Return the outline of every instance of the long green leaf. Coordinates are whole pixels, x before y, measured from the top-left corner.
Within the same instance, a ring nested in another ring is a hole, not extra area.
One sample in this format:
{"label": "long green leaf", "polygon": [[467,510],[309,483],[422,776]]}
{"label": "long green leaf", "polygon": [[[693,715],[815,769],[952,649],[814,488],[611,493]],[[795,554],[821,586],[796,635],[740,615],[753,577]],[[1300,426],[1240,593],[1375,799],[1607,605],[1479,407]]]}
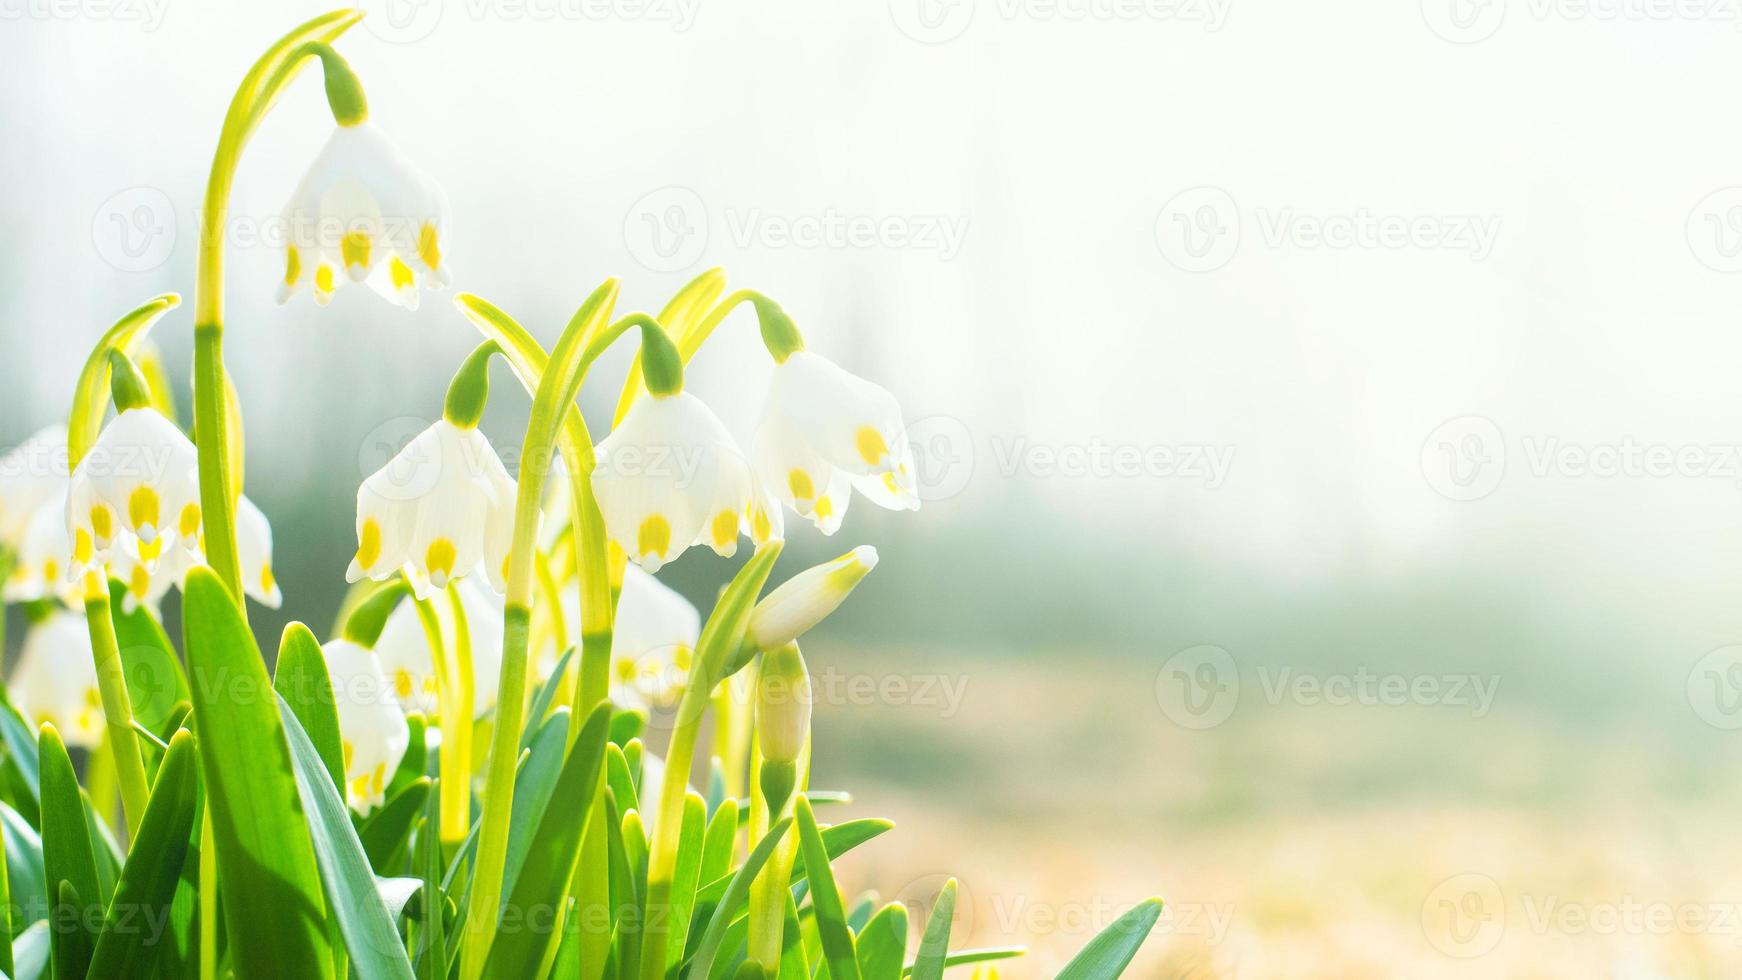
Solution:
{"label": "long green leaf", "polygon": [[945,882],[930,912],[916,959],[910,970],[914,980],[941,980],[954,916],[958,887],[956,879],[950,878]]}
{"label": "long green leaf", "polygon": [[948,954],[942,963],[946,969],[958,966],[1005,960],[1020,957],[1026,954],[1025,947],[989,947],[964,950]]}
{"label": "long green leaf", "polygon": [[51,950],[57,976],[82,977],[90,954],[89,913],[83,901],[98,902],[98,875],[81,794],[69,756],[55,727],[44,723],[39,735],[41,817],[46,896],[51,913]]}
{"label": "long green leaf", "polygon": [[1056,980],[1116,980],[1130,963],[1158,920],[1163,904],[1159,898],[1151,898],[1126,913],[1088,943],[1084,948],[1057,976]]}
{"label": "long green leaf", "polygon": [[346,805],[331,780],[320,755],[292,711],[281,699],[281,714],[292,757],[296,783],[308,820],[316,862],[334,916],[349,954],[351,971],[362,980],[414,980],[414,974],[363,848],[352,825]]}
{"label": "long green leaf", "polygon": [[857,935],[856,952],[858,967],[862,980],[900,980],[904,970],[908,924],[908,914],[904,905],[897,902],[882,907]]}
{"label": "long green leaf", "polygon": [[0,744],[4,745],[6,766],[17,784],[28,792],[28,799],[17,799],[16,806],[20,814],[27,814],[27,821],[37,815],[39,800],[39,758],[36,738],[31,727],[0,689]]}
{"label": "long green leaf", "polygon": [[539,818],[545,813],[563,767],[570,719],[570,710],[565,706],[556,710],[531,739],[529,754],[516,777],[514,800],[504,874],[504,892],[511,895],[532,842]]}
{"label": "long green leaf", "polygon": [[852,931],[848,926],[826,848],[819,831],[809,802],[801,794],[796,801],[795,812],[801,850],[805,860],[812,899],[825,956],[833,980],[860,980]]}
{"label": "long green leaf", "polygon": [[276,692],[295,715],[305,734],[318,753],[337,790],[343,792],[345,777],[343,750],[335,698],[325,657],[317,638],[303,623],[293,622],[283,630],[273,683]]}
{"label": "long green leaf", "polygon": [[706,829],[705,802],[699,794],[691,792],[686,794],[676,867],[670,899],[670,929],[667,935],[666,964],[681,963],[689,931],[698,889]]}
{"label": "long green leaf", "polygon": [[392,796],[366,819],[358,830],[358,835],[368,857],[370,866],[379,872],[387,870],[401,858],[407,845],[413,825],[421,814],[432,783],[426,777],[410,784]]}
{"label": "long green leaf", "polygon": [[[834,860],[857,847],[893,829],[893,822],[879,818],[862,818],[825,828],[820,832],[830,861]],[[725,891],[730,878],[720,877],[711,881],[699,890],[697,902],[718,902]],[[804,864],[795,862],[791,883],[796,885],[807,880]],[[724,812],[732,803],[728,800],[720,812]]]}
{"label": "long green leaf", "polygon": [[576,863],[585,820],[599,789],[610,714],[609,704],[601,704],[588,716],[567,759],[529,846],[503,916],[511,912],[518,921],[515,928],[502,927],[489,947],[483,973],[485,977],[533,977],[559,939],[558,930],[538,927],[538,917],[547,916],[557,922]]}
{"label": "long green leaf", "polygon": [[710,975],[714,961],[724,940],[733,918],[730,910],[747,900],[750,884],[766,862],[792,823],[789,817],[774,825],[759,843],[733,877],[712,916],[685,975],[690,980],[706,980]]}
{"label": "long green leaf", "polygon": [[[88,919],[87,905],[71,881],[60,880],[57,891],[56,914],[51,920],[54,925],[50,943],[53,971],[56,978],[75,978],[88,976],[92,940],[85,924]],[[66,917],[77,915],[77,922],[69,922]]]}
{"label": "long green leaf", "polygon": [[203,567],[190,570],[184,587],[183,626],[204,784],[213,825],[218,873],[232,958],[239,980],[325,980],[333,975],[326,933],[327,914],[308,826],[302,808],[278,705],[256,644],[231,595],[216,574]]}
{"label": "long green leaf", "polygon": [[111,616],[135,721],[154,732],[161,731],[170,720],[178,703],[190,699],[185,676],[167,634],[146,606],[137,604],[131,612],[126,611],[127,588],[120,582],[111,580]]}
{"label": "long green leaf", "polygon": [[0,803],[0,836],[3,840],[8,879],[13,903],[11,925],[15,935],[1,939],[14,940],[33,924],[46,919],[48,910],[46,878],[41,839],[36,830],[11,806]]}
{"label": "long green leaf", "polygon": [[152,976],[164,935],[157,930],[165,922],[182,874],[195,819],[197,758],[192,735],[184,730],[172,739],[159,770],[136,838],[131,848],[92,959],[89,976],[106,980],[144,980]]}

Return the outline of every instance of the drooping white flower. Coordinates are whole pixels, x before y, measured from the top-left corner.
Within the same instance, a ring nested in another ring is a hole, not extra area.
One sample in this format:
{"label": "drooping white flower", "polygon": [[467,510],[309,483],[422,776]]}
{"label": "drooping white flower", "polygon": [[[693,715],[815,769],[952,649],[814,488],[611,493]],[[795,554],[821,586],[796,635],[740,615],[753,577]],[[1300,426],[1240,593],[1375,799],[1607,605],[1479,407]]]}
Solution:
{"label": "drooping white flower", "polygon": [[0,457],[0,545],[19,548],[26,527],[43,504],[64,494],[68,475],[67,462],[67,431],[64,425],[54,425],[38,431],[17,447]]}
{"label": "drooping white flower", "polygon": [[175,424],[154,409],[145,407],[124,410],[111,420],[71,474],[66,523],[72,536],[73,568],[81,572],[96,562],[106,561],[119,542],[149,570],[154,570],[165,550],[179,541],[190,551],[197,551],[201,517],[195,447]]}
{"label": "drooping white flower", "polygon": [[273,570],[273,539],[271,526],[264,513],[245,496],[239,496],[235,514],[238,562],[240,566],[244,592],[268,608],[276,609],[281,606],[283,597]]}
{"label": "drooping white flower", "polygon": [[33,626],[25,638],[22,654],[8,687],[12,700],[24,716],[39,725],[45,722],[55,725],[66,744],[90,749],[100,745],[105,723],[88,626],[82,614],[59,609],[42,622]]}
{"label": "drooping white flower", "polygon": [[365,282],[393,303],[413,310],[418,306],[420,287],[441,288],[451,279],[444,257],[452,220],[442,188],[420,171],[374,126],[366,122],[337,128],[309,169],[283,213],[286,232],[284,275],[276,297],[281,304],[305,285],[312,285],[315,300],[324,306],[343,281]]}
{"label": "drooping white flower", "polygon": [[[683,690],[701,629],[701,617],[695,606],[679,593],[633,563],[625,566],[613,627],[609,696],[620,708],[645,710],[653,706],[672,707]],[[560,601],[565,619],[573,633],[581,619],[580,591],[578,583],[572,579],[560,588]],[[551,643],[540,656],[540,676],[547,679],[561,653]]]}
{"label": "drooping white flower", "polygon": [[774,370],[765,411],[754,440],[752,454],[758,482],[788,507],[808,518],[826,535],[837,530],[847,509],[852,487],[876,504],[889,509],[919,509],[913,456],[897,401],[886,389],[849,373],[820,355],[801,350],[790,353]]}
{"label": "drooping white flower", "polygon": [[618,427],[599,445],[597,462],[591,479],[609,537],[651,573],[693,545],[706,544],[724,557],[735,553],[739,533],[751,530],[751,490],[748,464],[724,425],[700,400],[682,390],[666,394],[653,394],[637,400]]}
{"label": "drooping white flower", "polygon": [[[415,604],[407,599],[399,603],[388,616],[374,649],[397,698],[408,710],[418,710],[433,719],[439,716],[439,690],[429,640]],[[503,599],[469,577],[456,586],[465,613],[472,657],[474,717],[479,717],[494,708],[498,689],[504,624]],[[437,595],[431,601],[439,625],[448,665],[456,664],[457,626],[448,597]]]}
{"label": "drooping white flower", "polygon": [[443,418],[423,431],[381,469],[367,479],[358,492],[357,551],[346,576],[352,583],[365,576],[382,581],[404,568],[419,598],[425,598],[481,565],[498,593],[504,590],[507,559],[512,542],[516,487],[487,438],[477,428],[463,428]]}
{"label": "drooping white flower", "polygon": [[7,602],[27,602],[57,598],[69,606],[78,606],[82,597],[82,586],[72,574],[71,542],[66,527],[66,487],[64,482],[59,492],[40,505],[27,522],[16,544],[15,564],[0,596]]}
{"label": "drooping white flower", "polygon": [[333,691],[340,730],[347,798],[351,807],[364,815],[384,801],[386,785],[409,747],[409,729],[402,710],[373,650],[343,638],[323,645],[322,649]]}
{"label": "drooping white flower", "polygon": [[878,555],[874,547],[863,545],[833,560],[810,568],[794,576],[757,603],[751,614],[748,630],[749,638],[762,650],[772,650],[790,643],[812,628],[836,609],[857,585],[877,565]]}

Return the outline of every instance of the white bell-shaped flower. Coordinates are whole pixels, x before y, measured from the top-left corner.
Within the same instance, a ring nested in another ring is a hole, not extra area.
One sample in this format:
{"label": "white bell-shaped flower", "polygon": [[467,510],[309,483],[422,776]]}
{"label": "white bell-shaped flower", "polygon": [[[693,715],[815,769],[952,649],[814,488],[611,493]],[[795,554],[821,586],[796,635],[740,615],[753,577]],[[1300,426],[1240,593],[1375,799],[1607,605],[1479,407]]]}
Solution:
{"label": "white bell-shaped flower", "polygon": [[[609,696],[618,706],[629,709],[674,706],[686,682],[702,623],[698,610],[685,597],[636,565],[626,564],[613,625]],[[579,583],[572,579],[559,590],[565,622],[577,625],[581,619]],[[547,678],[561,652],[548,645],[540,658],[540,675]]]}
{"label": "white bell-shaped flower", "polygon": [[[413,601],[401,601],[387,617],[374,650],[398,700],[409,710],[418,710],[433,719],[439,716],[439,690],[428,636]],[[498,689],[504,624],[503,599],[469,577],[456,586],[466,618],[472,658],[474,716],[478,718],[494,708]],[[445,596],[437,596],[430,600],[439,624],[448,664],[456,664],[457,624],[453,616],[451,601]]]}
{"label": "white bell-shaped flower", "polygon": [[57,728],[66,744],[91,749],[100,745],[105,723],[87,622],[82,614],[59,609],[29,630],[23,645],[22,655],[7,688],[15,705],[23,715],[37,725],[50,722]]}
{"label": "white bell-shaped flower", "polygon": [[755,436],[752,453],[758,482],[789,508],[813,521],[826,535],[839,528],[854,487],[875,504],[890,509],[919,509],[914,461],[898,403],[886,389],[849,373],[822,356],[801,350],[792,352],[775,367],[764,416]]}
{"label": "white bell-shaped flower", "polygon": [[235,514],[238,562],[240,566],[245,593],[268,608],[275,609],[281,607],[283,596],[273,570],[273,539],[271,526],[264,513],[245,496],[239,496]]}
{"label": "white bell-shaped flower", "polygon": [[190,551],[197,550],[201,524],[196,449],[179,428],[153,408],[143,407],[124,410],[108,423],[72,473],[66,520],[72,537],[72,557],[75,570],[81,572],[96,562],[106,561],[119,542],[148,569],[154,570],[165,550],[179,540]]}
{"label": "white bell-shaped flower", "polygon": [[68,475],[67,462],[67,430],[63,424],[42,429],[0,458],[0,546],[19,548],[26,528],[43,504],[64,494]]}
{"label": "white bell-shaped flower", "polygon": [[505,568],[512,541],[516,485],[487,439],[477,428],[464,428],[442,418],[421,433],[382,468],[364,482],[358,493],[357,552],[346,577],[353,582],[365,576],[382,581],[404,568],[419,598],[425,598],[481,565],[498,593],[505,588]]}
{"label": "white bell-shaped flower", "polygon": [[64,482],[60,491],[41,505],[26,523],[17,543],[14,567],[1,594],[6,602],[28,602],[49,599],[58,599],[69,606],[78,606],[82,598],[82,585],[72,574],[71,544],[66,525],[66,488]]}
{"label": "white bell-shaped flower", "polygon": [[340,731],[347,799],[352,809],[365,814],[384,802],[386,785],[409,747],[409,730],[402,709],[373,651],[355,642],[339,638],[322,647],[334,696]]}
{"label": "white bell-shaped flower", "polygon": [[452,278],[444,259],[452,219],[442,188],[418,169],[374,126],[365,122],[337,128],[306,174],[284,211],[285,241],[284,275],[276,297],[281,304],[306,285],[311,285],[316,301],[324,306],[344,280],[365,282],[396,305],[416,309],[421,287],[442,288]]}
{"label": "white bell-shaped flower", "polygon": [[654,394],[637,400],[619,426],[600,444],[592,481],[608,534],[630,556],[652,573],[693,545],[706,544],[724,557],[735,553],[739,533],[751,530],[751,490],[749,470],[743,455],[722,423],[700,400],[682,390],[667,394]]}

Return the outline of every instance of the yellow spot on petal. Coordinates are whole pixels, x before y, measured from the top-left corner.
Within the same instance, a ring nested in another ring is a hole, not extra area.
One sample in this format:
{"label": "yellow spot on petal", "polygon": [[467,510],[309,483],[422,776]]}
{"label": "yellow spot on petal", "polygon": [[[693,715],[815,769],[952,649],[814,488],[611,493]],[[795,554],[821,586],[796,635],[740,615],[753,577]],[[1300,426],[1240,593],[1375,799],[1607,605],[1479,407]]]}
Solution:
{"label": "yellow spot on petal", "polygon": [[343,763],[348,772],[350,768],[354,754],[354,746],[351,741],[345,740],[342,744]]}
{"label": "yellow spot on petal", "polygon": [[285,286],[295,286],[300,279],[301,271],[301,262],[300,255],[296,247],[292,245],[287,247],[286,260],[286,270],[284,280]]}
{"label": "yellow spot on petal", "polygon": [[381,547],[381,530],[377,521],[371,518],[364,521],[359,536],[359,545],[356,556],[359,567],[366,572],[373,568],[380,557]]}
{"label": "yellow spot on petal", "polygon": [[373,777],[371,783],[371,795],[378,796],[384,792],[385,776],[385,762],[377,764],[373,772]]}
{"label": "yellow spot on petal", "polygon": [[813,509],[813,515],[816,519],[821,520],[827,519],[833,515],[833,507],[831,499],[826,496],[818,499]]}
{"label": "yellow spot on petal", "polygon": [[274,573],[269,563],[262,566],[260,576],[260,587],[263,594],[270,595],[274,590],[276,586]]}
{"label": "yellow spot on petal", "polygon": [[84,702],[87,707],[95,708],[101,706],[101,698],[100,691],[95,687],[86,687],[84,694]]}
{"label": "yellow spot on petal", "polygon": [[418,255],[425,265],[433,271],[439,266],[441,257],[437,229],[433,223],[425,223],[420,231],[417,247]]}
{"label": "yellow spot on petal", "polygon": [[415,279],[413,269],[395,254],[389,264],[389,268],[391,284],[396,290],[413,287]]}
{"label": "yellow spot on petal", "polygon": [[178,520],[178,532],[184,539],[193,540],[201,529],[201,512],[199,504],[190,502],[183,507]]}
{"label": "yellow spot on petal", "polygon": [[807,501],[815,496],[815,487],[810,475],[802,469],[796,468],[790,471],[788,479],[789,487],[794,498],[800,501]]}
{"label": "yellow spot on petal", "polygon": [[90,510],[90,520],[93,532],[98,540],[106,541],[113,536],[114,528],[113,513],[106,504],[97,504]]}
{"label": "yellow spot on petal", "polygon": [[369,265],[372,245],[368,233],[363,231],[353,231],[345,234],[340,241],[340,251],[342,260],[347,267]]}
{"label": "yellow spot on petal", "polygon": [[752,527],[756,543],[761,544],[767,541],[772,531],[771,521],[766,508],[758,506],[753,509],[752,518]]}
{"label": "yellow spot on petal", "polygon": [[627,656],[615,661],[616,674],[620,683],[629,683],[634,681],[638,678],[639,669],[635,661]]}
{"label": "yellow spot on petal", "polygon": [[333,292],[335,287],[335,274],[332,266],[323,264],[317,268],[314,277],[314,283],[316,291],[323,294],[329,294]]}
{"label": "yellow spot on petal", "polygon": [[135,566],[131,572],[129,586],[130,591],[136,599],[143,600],[148,596],[150,584],[149,575],[142,566]]}
{"label": "yellow spot on petal", "polygon": [[141,485],[135,489],[129,497],[128,507],[130,523],[136,529],[146,526],[156,527],[160,522],[160,500],[156,490],[149,486]]}
{"label": "yellow spot on petal", "polygon": [[[456,556],[456,549],[452,541],[446,538],[437,538],[430,543],[427,549],[425,559],[425,567],[431,578],[439,587],[445,586],[447,578],[451,577]],[[436,581],[439,573],[440,580]]]}
{"label": "yellow spot on petal", "polygon": [[900,490],[895,472],[885,472],[882,476],[882,482],[889,493],[894,494],[900,494]]}
{"label": "yellow spot on petal", "polygon": [[156,537],[150,542],[139,541],[138,550],[140,560],[148,562],[156,560],[162,554],[163,542],[162,537]]}
{"label": "yellow spot on petal", "polygon": [[394,674],[394,688],[397,696],[402,699],[408,699],[412,696],[414,688],[413,679],[409,671],[404,668],[398,668]]}
{"label": "yellow spot on petal", "polygon": [[691,665],[693,654],[692,648],[687,645],[678,645],[673,652],[673,663],[678,669],[687,673]]}
{"label": "yellow spot on petal", "polygon": [[729,510],[723,510],[716,515],[712,523],[711,529],[714,546],[718,548],[724,548],[736,538],[739,520],[737,514]]}
{"label": "yellow spot on petal", "polygon": [[889,453],[887,444],[883,436],[874,427],[866,425],[859,428],[855,434],[855,446],[861,457],[868,465],[878,466]]}
{"label": "yellow spot on petal", "polygon": [[664,516],[656,514],[648,517],[642,522],[638,532],[637,553],[644,556],[650,554],[663,557],[670,547],[670,525]]}
{"label": "yellow spot on petal", "polygon": [[59,580],[59,567],[57,562],[53,559],[48,559],[43,564],[43,571],[45,582],[51,585]]}
{"label": "yellow spot on petal", "polygon": [[74,534],[73,560],[80,565],[86,564],[92,559],[94,551],[90,534],[85,529],[80,528]]}

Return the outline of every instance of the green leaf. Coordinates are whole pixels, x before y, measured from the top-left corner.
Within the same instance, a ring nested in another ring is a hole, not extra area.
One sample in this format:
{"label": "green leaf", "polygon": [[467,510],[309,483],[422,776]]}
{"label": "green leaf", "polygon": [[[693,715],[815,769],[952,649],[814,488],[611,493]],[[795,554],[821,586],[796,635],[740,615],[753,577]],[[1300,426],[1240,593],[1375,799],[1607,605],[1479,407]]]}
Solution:
{"label": "green leaf", "polygon": [[50,980],[51,945],[48,921],[38,921],[25,930],[13,944],[12,951],[15,965],[14,980]]}
{"label": "green leaf", "polygon": [[941,980],[954,916],[958,886],[956,879],[951,878],[945,882],[930,912],[916,959],[910,970],[914,980]]}
{"label": "green leaf", "polygon": [[305,734],[316,750],[336,788],[342,793],[345,780],[344,758],[335,698],[325,657],[317,637],[303,624],[294,621],[283,630],[273,682],[274,690],[295,715]]}
{"label": "green leaf", "polygon": [[1126,913],[1088,943],[1084,948],[1057,976],[1056,980],[1114,980],[1122,974],[1146,939],[1159,917],[1163,904],[1159,898],[1151,898]]}
{"label": "green leaf", "polygon": [[412,828],[422,811],[431,785],[427,778],[412,783],[388,799],[386,803],[364,820],[358,831],[358,835],[369,859],[370,866],[378,871],[389,867],[401,856],[410,836]]}
{"label": "green leaf", "polygon": [[4,744],[6,766],[16,777],[16,782],[28,791],[29,799],[17,801],[18,812],[32,816],[37,813],[39,801],[39,758],[36,738],[31,727],[11,703],[0,692],[0,744]]}
{"label": "green leaf", "polygon": [[1025,955],[1026,951],[1025,947],[989,947],[961,951],[952,953],[945,957],[943,965],[946,969],[958,966],[1016,958]]}
{"label": "green leaf", "polygon": [[109,400],[110,350],[131,355],[143,341],[154,322],[181,302],[178,294],[161,294],[126,314],[106,331],[92,351],[78,378],[73,409],[68,423],[69,468],[76,466],[98,437]]}
{"label": "green leaf", "polygon": [[666,964],[681,963],[688,935],[698,889],[706,828],[705,803],[700,795],[690,791],[686,795],[679,841],[678,854],[670,896],[669,929],[666,934]]}
{"label": "green leaf", "polygon": [[166,632],[144,605],[137,605],[130,614],[126,609],[127,590],[121,582],[110,580],[111,616],[135,720],[154,732],[160,732],[171,719],[178,703],[189,699],[187,681]]}
{"label": "green leaf", "polygon": [[885,906],[874,915],[857,937],[857,963],[862,980],[901,980],[904,970],[908,924],[908,912],[903,904],[896,902]]}
{"label": "green leaf", "polygon": [[638,795],[623,750],[613,743],[606,747],[607,783],[615,798],[620,813],[640,809]]}
{"label": "green leaf", "polygon": [[[41,760],[42,838],[47,906],[52,910],[50,922],[55,927],[52,944],[57,976],[83,976],[83,962],[89,958],[89,919],[83,904],[65,908],[68,893],[77,897],[90,896],[94,904],[99,894],[98,874],[81,793],[69,756],[54,725],[43,724],[39,737],[39,755]],[[76,973],[67,972],[74,961],[80,964]]]}
{"label": "green leaf", "polygon": [[573,874],[585,822],[581,816],[589,811],[600,787],[600,776],[609,724],[610,708],[608,702],[595,708],[585,722],[553,789],[548,807],[541,816],[518,877],[510,891],[508,908],[522,918],[518,928],[500,930],[488,950],[483,976],[491,977],[533,977],[544,963],[558,937],[557,930],[533,928],[528,916],[552,914],[561,909]]}
{"label": "green leaf", "polygon": [[734,917],[731,910],[742,904],[747,898],[750,885],[792,823],[789,817],[776,823],[758,844],[731,880],[714,912],[685,976],[691,980],[705,980],[710,974],[716,957]]}
{"label": "green leaf", "polygon": [[305,808],[317,866],[350,958],[350,969],[361,980],[415,980],[411,966],[399,939],[394,919],[387,909],[362,846],[354,830],[345,803],[328,776],[324,762],[288,705],[280,701],[284,730],[290,746],[297,788]]}
{"label": "green leaf", "polygon": [[545,813],[563,767],[570,714],[568,707],[561,707],[538,730],[530,745],[530,751],[516,778],[504,877],[504,892],[511,895],[532,842],[538,819]]}
{"label": "green leaf", "polygon": [[572,646],[563,653],[546,679],[538,685],[526,715],[527,723],[522,734],[520,749],[524,750],[530,747],[533,736],[540,730],[542,724],[549,713],[569,663],[575,651]]}
{"label": "green leaf", "polygon": [[[848,821],[822,830],[821,834],[830,860],[834,860],[862,844],[892,830],[895,824],[885,819],[868,818]],[[725,878],[718,878],[705,886],[698,892],[698,902],[717,902],[728,884]],[[806,880],[805,866],[801,863],[795,863],[791,883],[796,885]],[[729,800],[727,806],[722,806],[723,813],[730,804]]]}
{"label": "green leaf", "polygon": [[232,958],[239,979],[323,980],[333,975],[326,933],[327,914],[307,821],[304,817],[278,706],[256,644],[229,591],[209,568],[195,567],[186,578],[183,601],[183,627],[207,806],[212,815],[218,873],[230,948],[240,953]]}
{"label": "green leaf", "polygon": [[20,814],[9,805],[0,804],[0,835],[3,839],[13,917],[11,923],[14,935],[5,939],[13,941],[33,924],[46,919],[48,910],[46,877],[40,836]]}
{"label": "green leaf", "polygon": [[733,800],[724,800],[715,811],[707,827],[700,870],[700,881],[712,883],[721,882],[719,891],[709,900],[716,902],[725,889],[725,876],[729,874],[738,823],[738,804]]}
{"label": "green leaf", "polygon": [[386,792],[389,797],[399,794],[416,781],[429,778],[428,765],[427,721],[422,713],[411,711],[406,714],[408,733],[408,746],[395,772],[389,781]]}
{"label": "green leaf", "polygon": [[[88,976],[91,953],[91,937],[85,925],[89,916],[86,905],[73,884],[66,880],[61,880],[58,886],[56,910],[50,922],[57,924],[51,934],[50,948],[54,974],[57,978],[75,978]],[[68,921],[76,916],[76,922]]]}
{"label": "green leaf", "polygon": [[824,952],[833,980],[860,980],[852,933],[847,924],[830,863],[831,859],[818,828],[809,802],[801,794],[796,800],[795,813],[801,849],[807,869],[811,895]]}
{"label": "green leaf", "polygon": [[192,735],[184,730],[173,738],[162,763],[140,825],[138,838],[133,842],[91,962],[89,976],[112,980],[144,980],[152,976],[163,937],[154,926],[166,920],[182,874],[196,814],[197,760]]}

